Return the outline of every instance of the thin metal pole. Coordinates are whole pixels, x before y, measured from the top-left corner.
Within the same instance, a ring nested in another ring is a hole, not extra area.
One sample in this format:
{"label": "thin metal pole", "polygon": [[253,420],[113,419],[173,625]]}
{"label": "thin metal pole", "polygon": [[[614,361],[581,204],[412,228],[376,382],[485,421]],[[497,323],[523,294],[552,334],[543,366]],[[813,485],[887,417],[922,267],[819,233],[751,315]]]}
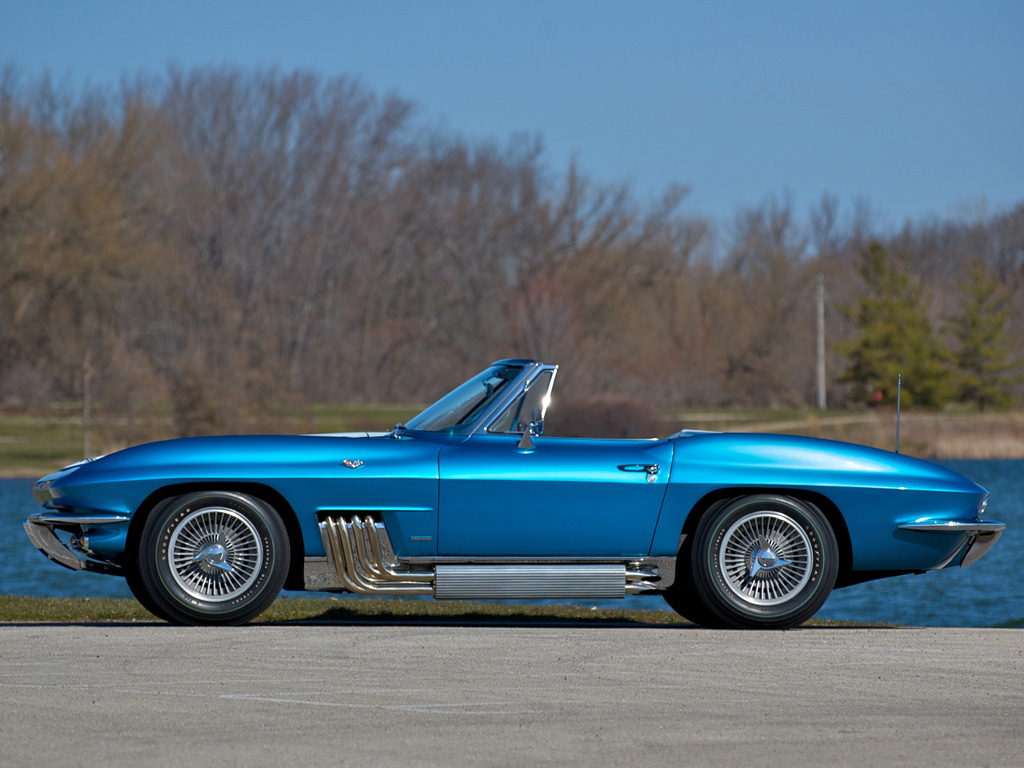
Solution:
{"label": "thin metal pole", "polygon": [[826,397],[825,341],[825,291],[824,274],[819,272],[817,280],[817,401],[817,408],[823,411],[827,408]]}
{"label": "thin metal pole", "polygon": [[900,426],[901,404],[901,374],[898,374],[897,398],[896,441],[896,448],[895,452],[899,454]]}
{"label": "thin metal pole", "polygon": [[91,457],[91,384],[92,370],[90,353],[87,348],[84,356],[82,369],[83,375],[83,407],[82,412],[83,458]]}

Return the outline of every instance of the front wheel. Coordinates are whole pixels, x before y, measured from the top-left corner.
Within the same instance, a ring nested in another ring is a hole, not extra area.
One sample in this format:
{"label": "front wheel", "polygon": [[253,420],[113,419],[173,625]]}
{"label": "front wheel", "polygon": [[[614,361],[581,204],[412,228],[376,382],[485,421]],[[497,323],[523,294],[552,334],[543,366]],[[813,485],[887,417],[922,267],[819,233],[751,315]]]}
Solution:
{"label": "front wheel", "polygon": [[691,563],[694,588],[702,605],[725,626],[736,628],[789,628],[803,623],[817,612],[830,594],[838,573],[838,548],[834,534],[825,516],[813,505],[791,497],[778,495],[757,495],[740,498],[711,512],[701,519],[694,537]]}
{"label": "front wheel", "polygon": [[275,510],[260,500],[248,495],[234,492],[199,492],[180,497],[154,510],[142,531],[137,560],[136,585],[148,599],[141,602],[160,617],[177,624],[242,624],[256,617],[268,607],[280,591],[288,571],[290,556],[286,529]]}

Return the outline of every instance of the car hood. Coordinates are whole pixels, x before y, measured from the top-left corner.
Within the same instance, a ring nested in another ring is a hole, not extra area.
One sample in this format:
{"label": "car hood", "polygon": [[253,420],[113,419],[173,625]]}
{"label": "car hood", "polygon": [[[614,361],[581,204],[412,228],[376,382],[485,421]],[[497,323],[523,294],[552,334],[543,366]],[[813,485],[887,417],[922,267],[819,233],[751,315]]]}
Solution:
{"label": "car hood", "polygon": [[395,441],[386,437],[387,433],[343,433],[344,435],[314,435],[292,436],[269,435],[198,437],[147,443],[70,465],[39,480],[33,486],[33,494],[41,504],[62,496],[61,489],[112,483],[134,483],[140,481],[182,481],[211,479],[256,480],[265,478],[271,466],[275,475],[296,477],[323,469],[325,465],[336,466],[347,458],[365,459],[366,455],[396,457],[402,453],[401,446],[405,441]]}
{"label": "car hood", "polygon": [[141,470],[153,468],[172,477],[192,474],[192,469],[206,475],[206,469],[218,468],[214,474],[221,475],[226,470],[243,477],[252,474],[246,468],[273,466],[279,469],[313,466],[334,461],[337,457],[368,449],[361,446],[376,446],[374,453],[394,453],[399,451],[401,442],[387,439],[387,433],[360,432],[310,435],[252,435],[185,438],[145,444],[125,449],[82,466],[78,471],[90,473],[110,473],[124,469]]}

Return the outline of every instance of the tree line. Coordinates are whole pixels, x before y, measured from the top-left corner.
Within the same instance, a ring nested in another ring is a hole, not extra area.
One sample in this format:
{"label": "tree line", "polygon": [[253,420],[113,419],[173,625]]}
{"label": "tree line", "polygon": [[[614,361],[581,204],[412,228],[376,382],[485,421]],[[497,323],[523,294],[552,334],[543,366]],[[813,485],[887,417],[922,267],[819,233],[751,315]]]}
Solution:
{"label": "tree line", "polygon": [[497,357],[528,356],[562,364],[559,390],[581,397],[626,396],[664,407],[809,406],[816,400],[816,282],[825,275],[829,404],[890,401],[897,371],[910,401],[933,407],[957,400],[983,407],[1006,407],[1022,394],[1019,363],[1024,344],[1024,202],[1008,212],[977,211],[888,227],[865,199],[844,204],[828,194],[802,215],[788,195],[771,196],[721,224],[693,211],[686,186],[671,186],[657,201],[639,200],[626,185],[600,184],[575,165],[552,169],[539,137],[515,136],[504,142],[480,141],[424,126],[408,99],[374,92],[354,78],[224,68],[184,70],[126,80],[117,87],[68,88],[46,77],[28,81],[9,65],[0,74],[0,401],[13,408],[60,400],[87,401],[117,413],[155,399],[171,400],[180,434],[228,430],[277,404],[331,401],[424,402]]}

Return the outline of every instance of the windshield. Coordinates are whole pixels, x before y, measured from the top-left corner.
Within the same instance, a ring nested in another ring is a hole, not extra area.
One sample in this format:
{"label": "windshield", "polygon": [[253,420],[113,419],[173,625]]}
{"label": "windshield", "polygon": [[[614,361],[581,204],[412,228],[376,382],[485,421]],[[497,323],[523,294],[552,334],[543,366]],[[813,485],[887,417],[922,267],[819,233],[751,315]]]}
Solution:
{"label": "windshield", "polygon": [[407,422],[406,427],[412,430],[439,431],[472,423],[498,398],[512,380],[519,376],[523,369],[520,365],[496,364],[473,377],[452,391]]}

